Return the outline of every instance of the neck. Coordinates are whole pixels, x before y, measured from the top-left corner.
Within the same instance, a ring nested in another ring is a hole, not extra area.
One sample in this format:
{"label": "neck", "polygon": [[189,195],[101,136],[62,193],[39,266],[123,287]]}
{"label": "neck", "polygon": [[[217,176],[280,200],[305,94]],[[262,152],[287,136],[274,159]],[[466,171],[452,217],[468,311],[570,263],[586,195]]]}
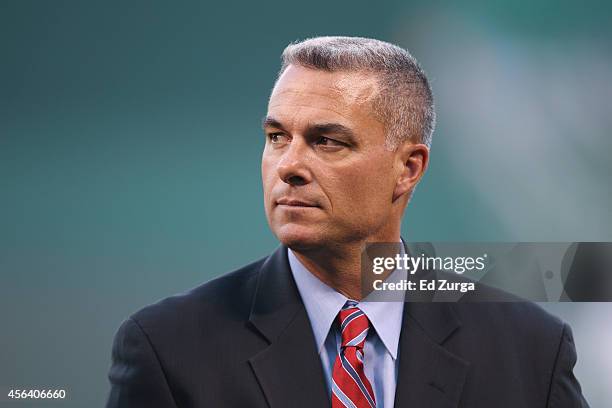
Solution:
{"label": "neck", "polygon": [[323,282],[348,298],[353,300],[360,301],[363,297],[361,285],[362,280],[361,271],[362,266],[361,261],[362,253],[365,248],[366,242],[400,242],[399,230],[395,236],[384,239],[379,239],[371,238],[366,240],[339,245],[333,245],[312,249],[300,249],[292,250],[295,255],[302,264],[315,276]]}

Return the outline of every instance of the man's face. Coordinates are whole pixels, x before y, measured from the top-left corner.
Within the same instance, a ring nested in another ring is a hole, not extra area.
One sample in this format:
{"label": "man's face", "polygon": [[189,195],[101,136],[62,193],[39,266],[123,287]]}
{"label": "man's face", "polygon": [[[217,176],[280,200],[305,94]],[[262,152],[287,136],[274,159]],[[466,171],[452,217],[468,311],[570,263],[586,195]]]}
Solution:
{"label": "man's face", "polygon": [[390,223],[399,221],[391,218],[393,192],[398,176],[397,166],[394,166],[394,153],[385,148],[385,133],[383,124],[375,118],[372,108],[372,100],[377,90],[377,81],[371,74],[351,72],[329,72],[290,65],[282,75],[272,92],[264,125],[266,143],[262,158],[262,174],[266,214],[272,231],[282,243],[296,249],[305,249],[364,240],[375,237],[389,228]]}

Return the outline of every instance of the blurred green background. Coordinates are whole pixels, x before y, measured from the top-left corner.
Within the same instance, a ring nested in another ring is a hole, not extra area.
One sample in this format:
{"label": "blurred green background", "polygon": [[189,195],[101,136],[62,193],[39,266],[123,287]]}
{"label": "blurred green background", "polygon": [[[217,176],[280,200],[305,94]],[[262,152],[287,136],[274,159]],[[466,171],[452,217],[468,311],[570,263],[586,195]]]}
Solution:
{"label": "blurred green background", "polygon": [[[412,51],[430,76],[437,103],[439,123],[434,136],[431,166],[405,216],[403,236],[411,241],[612,241],[612,149],[610,103],[612,99],[612,3],[543,1],[387,2],[380,4],[358,0],[349,2],[171,2],[1,1],[0,12],[0,388],[67,388],[68,401],[1,402],[7,406],[101,406],[106,398],[112,336],[123,319],[144,305],[184,290],[269,253],[278,245],[265,221],[260,183],[260,155],[264,140],[260,125],[283,48],[290,42],[318,35],[368,36],[393,42]],[[612,398],[608,380],[612,377],[612,352],[611,304],[546,304],[548,308],[573,324],[580,359],[577,372],[592,406],[609,406]]]}

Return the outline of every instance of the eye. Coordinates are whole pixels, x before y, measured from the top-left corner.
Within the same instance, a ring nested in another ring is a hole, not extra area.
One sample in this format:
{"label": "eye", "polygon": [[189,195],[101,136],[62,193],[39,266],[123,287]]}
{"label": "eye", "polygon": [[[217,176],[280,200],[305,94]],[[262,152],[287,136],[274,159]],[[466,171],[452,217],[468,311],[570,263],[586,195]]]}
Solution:
{"label": "eye", "polygon": [[269,133],[267,136],[269,141],[273,144],[279,144],[286,143],[287,141],[287,136],[282,133]]}
{"label": "eye", "polygon": [[314,143],[317,145],[325,147],[329,147],[333,148],[344,147],[346,146],[346,144],[337,140],[322,136]]}

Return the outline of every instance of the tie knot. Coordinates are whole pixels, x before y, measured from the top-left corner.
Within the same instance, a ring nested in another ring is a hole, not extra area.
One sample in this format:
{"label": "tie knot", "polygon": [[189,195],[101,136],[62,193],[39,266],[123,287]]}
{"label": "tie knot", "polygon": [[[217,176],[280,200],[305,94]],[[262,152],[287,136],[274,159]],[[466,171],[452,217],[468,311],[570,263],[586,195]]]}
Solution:
{"label": "tie knot", "polygon": [[363,348],[369,327],[369,321],[366,315],[358,308],[354,302],[348,302],[339,313],[338,318],[340,326],[340,330],[342,335],[342,348],[352,346],[361,349]]}

